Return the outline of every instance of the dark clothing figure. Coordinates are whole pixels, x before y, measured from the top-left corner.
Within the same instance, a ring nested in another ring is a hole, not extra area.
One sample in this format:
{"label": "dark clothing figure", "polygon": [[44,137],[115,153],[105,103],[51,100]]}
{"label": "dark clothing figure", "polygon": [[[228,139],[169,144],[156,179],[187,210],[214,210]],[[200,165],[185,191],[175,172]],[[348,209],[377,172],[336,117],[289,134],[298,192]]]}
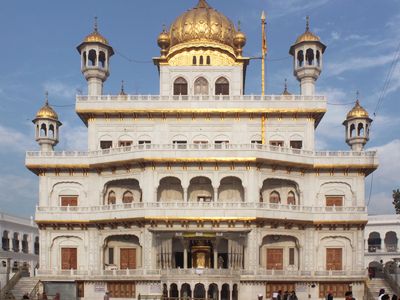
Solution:
{"label": "dark clothing figure", "polygon": [[384,300],[390,300],[390,298],[388,294],[384,294],[381,299]]}
{"label": "dark clothing figure", "polygon": [[394,293],[391,299],[392,300],[398,300],[397,294],[396,296]]}
{"label": "dark clothing figure", "polygon": [[353,300],[354,299],[352,295],[352,292],[351,291],[347,291],[345,294],[345,300]]}
{"label": "dark clothing figure", "polygon": [[42,296],[42,300],[48,300],[48,298],[46,292],[43,292]]}
{"label": "dark clothing figure", "polygon": [[298,300],[297,296],[295,292],[296,291],[292,291],[288,299],[289,300]]}
{"label": "dark clothing figure", "polygon": [[283,300],[288,300],[289,298],[289,292],[287,291],[285,291],[283,295]]}
{"label": "dark clothing figure", "polygon": [[282,291],[280,290],[278,291],[277,300],[283,300],[282,297]]}
{"label": "dark clothing figure", "polygon": [[26,293],[25,293],[22,298],[23,299],[30,299],[28,294]]}
{"label": "dark clothing figure", "polygon": [[333,300],[333,294],[329,292],[326,297],[326,300]]}

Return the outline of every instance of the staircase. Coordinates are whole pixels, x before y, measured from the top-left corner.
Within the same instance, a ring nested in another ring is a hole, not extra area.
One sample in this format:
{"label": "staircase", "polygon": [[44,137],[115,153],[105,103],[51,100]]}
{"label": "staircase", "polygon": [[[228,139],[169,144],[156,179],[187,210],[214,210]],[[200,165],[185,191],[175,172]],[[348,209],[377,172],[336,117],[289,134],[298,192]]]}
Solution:
{"label": "staircase", "polygon": [[373,298],[372,299],[369,297],[370,300],[374,299],[374,300],[378,298],[379,290],[383,288],[384,289],[386,294],[390,294],[389,295],[391,298],[393,294],[393,291],[389,285],[384,278],[374,278],[371,280],[367,280],[366,284]]}
{"label": "staircase", "polygon": [[38,283],[38,279],[37,279],[34,277],[22,277],[17,283],[11,291],[15,298],[15,299],[19,300],[23,298],[21,297],[26,293],[30,294],[30,293],[36,285]]}

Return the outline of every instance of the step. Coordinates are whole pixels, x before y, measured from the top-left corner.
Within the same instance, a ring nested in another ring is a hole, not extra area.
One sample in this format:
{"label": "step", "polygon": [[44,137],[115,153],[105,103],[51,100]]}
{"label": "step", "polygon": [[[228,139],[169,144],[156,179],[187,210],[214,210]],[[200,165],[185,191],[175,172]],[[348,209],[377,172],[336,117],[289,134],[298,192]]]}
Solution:
{"label": "step", "polygon": [[24,277],[20,279],[12,290],[13,291],[11,291],[15,298],[16,299],[21,299],[24,294],[26,293],[30,293],[38,282],[38,279],[37,279],[33,277]]}

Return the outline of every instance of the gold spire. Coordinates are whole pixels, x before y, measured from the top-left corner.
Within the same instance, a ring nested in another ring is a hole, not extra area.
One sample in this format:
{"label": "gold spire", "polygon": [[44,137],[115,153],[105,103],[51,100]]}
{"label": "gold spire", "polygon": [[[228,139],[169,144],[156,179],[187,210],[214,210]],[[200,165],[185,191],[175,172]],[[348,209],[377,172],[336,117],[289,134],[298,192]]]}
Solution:
{"label": "gold spire", "polygon": [[264,11],[263,11],[261,16],[262,34],[262,75],[262,96],[266,95],[265,94],[265,60],[267,53],[268,49],[267,46],[266,27],[266,15]]}
{"label": "gold spire", "polygon": [[298,37],[295,44],[297,44],[303,42],[317,41],[320,42],[320,38],[316,35],[310,31],[310,18],[308,15],[306,18],[306,29],[304,33]]}
{"label": "gold spire", "polygon": [[121,96],[125,96],[128,94],[125,93],[124,86],[124,80],[122,80],[121,83],[121,89],[119,95]]}
{"label": "gold spire", "polygon": [[198,4],[197,4],[196,8],[210,8],[210,7],[206,1],[207,0],[199,0]]}
{"label": "gold spire", "polygon": [[283,95],[287,96],[292,95],[288,90],[287,80],[285,77],[284,90],[282,94]]}

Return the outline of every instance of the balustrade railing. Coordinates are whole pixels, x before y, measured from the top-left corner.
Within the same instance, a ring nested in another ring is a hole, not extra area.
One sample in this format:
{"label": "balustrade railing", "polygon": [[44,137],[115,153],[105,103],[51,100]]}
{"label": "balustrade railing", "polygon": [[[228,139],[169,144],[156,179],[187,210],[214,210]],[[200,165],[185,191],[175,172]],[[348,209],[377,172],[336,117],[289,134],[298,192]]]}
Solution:
{"label": "balustrade railing", "polygon": [[376,155],[376,151],[362,151],[358,152],[354,151],[314,151],[276,146],[259,144],[213,144],[153,144],[133,145],[125,147],[113,148],[90,151],[29,151],[25,154],[28,157],[101,157],[111,155],[116,155],[125,153],[129,153],[155,151],[191,151],[195,150],[208,151],[242,151],[246,150],[251,151],[257,151],[277,153],[282,153],[300,156],[313,157],[373,157]]}
{"label": "balustrade railing", "polygon": [[320,95],[307,96],[303,95],[264,95],[266,96],[258,95],[189,95],[121,95],[105,95],[95,96],[81,95],[77,95],[76,98],[78,102],[101,101],[171,101],[216,101],[220,100],[227,101],[280,101],[284,100],[291,101],[325,101],[327,97]]}
{"label": "balustrade railing", "polygon": [[262,209],[267,210],[300,212],[313,213],[341,213],[345,212],[354,213],[363,213],[367,212],[367,208],[362,206],[358,207],[330,206],[319,207],[313,206],[291,205],[267,203],[254,203],[237,202],[233,203],[227,202],[139,202],[141,203],[118,204],[111,205],[93,206],[36,206],[36,212],[98,212],[121,211],[143,209],[224,209],[253,209],[258,210]]}

